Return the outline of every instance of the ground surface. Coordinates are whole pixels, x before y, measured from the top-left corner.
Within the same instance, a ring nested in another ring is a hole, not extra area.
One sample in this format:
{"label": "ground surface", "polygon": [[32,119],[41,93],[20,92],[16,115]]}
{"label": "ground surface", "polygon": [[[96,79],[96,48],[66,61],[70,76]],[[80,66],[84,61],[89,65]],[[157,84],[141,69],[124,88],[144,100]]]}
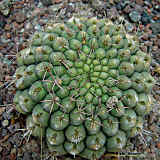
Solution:
{"label": "ground surface", "polygon": [[[121,159],[137,160],[141,159],[150,160],[160,160],[160,103],[160,0],[100,0],[51,0],[53,1],[45,0],[1,0],[0,3],[0,160],[38,160],[42,154],[44,159],[52,159],[53,155],[48,152],[44,143],[43,146],[43,154],[41,151],[40,143],[32,136],[27,143],[25,136],[25,131],[19,131],[19,129],[25,129],[25,117],[16,112],[12,103],[13,97],[15,93],[15,88],[12,82],[12,76],[16,68],[16,61],[15,56],[17,52],[26,47],[31,34],[37,30],[41,30],[45,24],[51,21],[55,22],[60,21],[64,21],[74,16],[83,16],[91,17],[96,16],[100,18],[106,17],[115,21],[122,20],[122,18],[128,32],[137,34],[141,42],[141,49],[149,54],[154,58],[151,67],[151,72],[157,81],[157,82],[153,89],[153,95],[155,99],[155,105],[153,106],[153,110],[146,118],[143,135],[144,141],[142,137],[136,137],[128,142],[127,148],[124,151],[124,153],[128,152],[131,156],[123,155],[123,150],[119,159],[116,153],[111,158],[110,154],[106,154],[102,159],[116,159],[114,160]],[[64,159],[68,160],[74,157],[57,157],[57,159]],[[132,152],[137,152],[141,154],[136,155]],[[76,157],[75,159],[79,160],[82,158]]]}

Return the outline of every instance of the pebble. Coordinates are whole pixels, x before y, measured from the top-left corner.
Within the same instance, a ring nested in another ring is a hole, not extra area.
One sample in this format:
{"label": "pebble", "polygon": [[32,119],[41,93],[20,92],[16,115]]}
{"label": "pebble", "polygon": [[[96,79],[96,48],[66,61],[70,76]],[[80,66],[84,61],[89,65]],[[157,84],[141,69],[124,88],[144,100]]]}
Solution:
{"label": "pebble", "polygon": [[160,90],[155,90],[155,94],[156,92],[159,96],[160,94]]}
{"label": "pebble", "polygon": [[5,127],[7,127],[9,125],[9,121],[7,120],[3,120],[2,122],[2,126]]}
{"label": "pebble", "polygon": [[144,3],[144,1],[142,0],[136,0],[136,3],[139,5],[143,5]]}
{"label": "pebble", "polygon": [[118,16],[119,15],[115,7],[112,7],[112,8],[108,10],[108,16],[112,19],[116,19]]}
{"label": "pebble", "polygon": [[153,46],[152,49],[153,51],[157,51],[158,47],[159,46]]}
{"label": "pebble", "polygon": [[150,14],[149,16],[147,12],[143,12],[142,14],[142,18],[141,19],[143,24],[145,24],[145,25],[151,22],[151,18]]}
{"label": "pebble", "polygon": [[150,27],[151,27],[153,34],[157,34],[160,33],[160,23],[152,23]]}
{"label": "pebble", "polygon": [[6,24],[4,28],[6,31],[10,31],[11,27],[11,25],[10,24]]}
{"label": "pebble", "polygon": [[24,29],[25,30],[23,27],[20,31],[20,33],[24,33]]}
{"label": "pebble", "polygon": [[26,17],[24,13],[20,12],[19,12],[15,14],[15,19],[17,23],[21,23],[25,21]]}
{"label": "pebble", "polygon": [[[141,14],[143,10],[142,7],[142,6],[136,4],[131,7],[134,7],[134,11],[135,11]],[[133,9],[132,8],[132,10],[133,10]]]}
{"label": "pebble", "polygon": [[[45,11],[43,8],[35,8],[33,11],[31,16],[34,17],[42,15],[46,12]],[[29,14],[29,16],[30,16],[30,15]]]}
{"label": "pebble", "polygon": [[157,148],[160,149],[160,142],[157,142]]}
{"label": "pebble", "polygon": [[143,34],[141,38],[144,40],[148,40],[148,36],[150,36],[146,33],[144,34]]}
{"label": "pebble", "polygon": [[150,6],[150,2],[147,0],[145,0],[144,3],[145,5]]}
{"label": "pebble", "polygon": [[132,22],[138,22],[141,18],[141,14],[140,16],[139,12],[135,11],[131,11],[133,12],[130,12],[129,16]]}
{"label": "pebble", "polygon": [[131,9],[130,5],[128,5],[124,8],[123,12],[124,10],[124,13],[128,13],[127,14],[131,12],[132,9]]}
{"label": "pebble", "polygon": [[[57,4],[62,2],[64,0],[52,0],[53,5],[54,3]],[[74,0],[73,0],[74,3],[76,1]],[[69,1],[71,2],[73,1],[71,0]]]}
{"label": "pebble", "polygon": [[48,22],[48,19],[40,19],[39,22],[39,24],[43,26],[44,25]]}
{"label": "pebble", "polygon": [[7,129],[2,129],[1,132],[1,136],[3,136],[7,135],[7,131],[8,133]]}
{"label": "pebble", "polygon": [[11,35],[8,31],[6,34],[6,38],[10,39],[11,37]]}
{"label": "pebble", "polygon": [[103,8],[104,7],[104,3],[101,2],[103,1],[96,0],[92,0],[91,3],[91,7],[92,7],[97,10],[99,10]]}
{"label": "pebble", "polygon": [[10,12],[10,11],[9,7],[8,9],[2,10],[0,11],[2,12],[4,16],[8,16]]}
{"label": "pebble", "polygon": [[43,6],[42,2],[39,2],[37,6],[39,8],[44,8],[44,4]]}
{"label": "pebble", "polygon": [[38,31],[42,30],[41,26],[38,24],[36,24],[34,28],[34,29]]}
{"label": "pebble", "polygon": [[40,0],[41,2],[44,6],[48,6],[52,4],[52,0]]}

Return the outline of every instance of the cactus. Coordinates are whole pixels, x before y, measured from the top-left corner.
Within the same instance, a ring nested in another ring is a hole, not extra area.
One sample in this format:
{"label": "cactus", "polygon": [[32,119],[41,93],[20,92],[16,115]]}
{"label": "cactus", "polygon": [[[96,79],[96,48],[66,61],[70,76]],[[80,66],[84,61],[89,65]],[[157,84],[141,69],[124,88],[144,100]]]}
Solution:
{"label": "cactus", "polygon": [[151,61],[151,57],[139,49],[139,45],[136,37],[127,35],[122,25],[114,25],[111,21],[104,19],[99,20],[95,18],[88,19],[84,18],[78,19],[74,18],[65,23],[48,24],[45,28],[43,32],[36,32],[31,39],[31,44],[28,48],[24,49],[17,54],[17,59],[18,67],[14,76],[16,83],[17,90],[14,101],[17,111],[28,116],[26,123],[28,129],[32,130],[32,135],[39,137],[42,132],[45,139],[51,152],[55,152],[58,155],[63,155],[68,153],[75,156],[76,155],[89,159],[99,159],[106,151],[113,152],[121,151],[125,146],[128,138],[133,137],[142,132],[143,126],[143,119],[145,115],[149,113],[152,108],[152,100],[151,91],[155,81],[149,72],[149,68]]}

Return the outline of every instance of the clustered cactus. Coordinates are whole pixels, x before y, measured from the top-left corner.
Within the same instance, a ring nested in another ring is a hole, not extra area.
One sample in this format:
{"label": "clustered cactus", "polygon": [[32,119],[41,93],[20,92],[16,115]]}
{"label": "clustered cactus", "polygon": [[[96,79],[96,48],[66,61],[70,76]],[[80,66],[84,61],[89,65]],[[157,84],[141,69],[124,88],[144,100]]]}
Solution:
{"label": "clustered cactus", "polygon": [[111,152],[116,152],[120,151],[125,147],[127,139],[135,136],[141,133],[143,129],[143,122],[144,116],[150,112],[152,103],[151,89],[155,81],[149,72],[151,57],[139,49],[139,45],[136,36],[128,35],[122,25],[114,25],[111,21],[104,19],[98,20],[95,18],[83,18],[79,19],[73,18],[65,23],[48,24],[45,28],[43,32],[37,32],[34,34],[29,47],[20,51],[17,55],[17,59],[18,67],[14,75],[16,82],[17,91],[14,100],[16,108],[20,113],[28,115],[26,122],[27,129],[32,131],[32,136],[44,137],[50,150],[57,153],[57,155],[63,155],[67,153],[80,156],[89,159],[99,159],[106,151]]}

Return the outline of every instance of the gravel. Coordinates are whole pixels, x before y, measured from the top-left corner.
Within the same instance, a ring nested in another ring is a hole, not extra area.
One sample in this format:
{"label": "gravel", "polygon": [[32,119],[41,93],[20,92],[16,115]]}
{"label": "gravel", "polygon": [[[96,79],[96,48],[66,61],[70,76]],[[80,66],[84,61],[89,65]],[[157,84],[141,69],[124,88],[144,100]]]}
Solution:
{"label": "gravel", "polygon": [[[157,82],[153,89],[152,93],[155,100],[155,104],[151,113],[145,117],[144,132],[143,134],[144,142],[140,136],[134,138],[129,141],[126,149],[120,154],[124,154],[136,152],[142,153],[133,158],[126,156],[119,158],[125,160],[152,160],[150,159],[157,160],[160,156],[160,112],[160,37],[160,1],[156,0],[129,0],[131,1],[123,0],[82,0],[84,1],[76,0],[11,0],[2,0],[0,3],[0,160],[35,160],[40,159],[41,153],[41,142],[33,137],[30,137],[27,142],[28,135],[26,135],[25,124],[25,116],[16,112],[12,103],[15,92],[15,87],[12,83],[12,77],[15,71],[17,65],[16,62],[16,53],[27,46],[28,40],[33,32],[43,29],[43,26],[49,22],[56,22],[65,21],[73,16],[79,17],[83,16],[88,17],[96,16],[100,18],[106,17],[111,19],[116,22],[119,21],[125,25],[127,32],[139,35],[140,37],[141,46],[142,50],[147,51],[153,58],[153,64],[150,69],[152,74],[157,81]],[[48,151],[43,141],[43,148],[42,155],[45,157],[49,157],[48,160],[54,157]],[[70,156],[65,157],[57,157],[58,160],[65,159],[74,159]],[[108,153],[102,159],[106,160],[112,158]],[[80,160],[82,159],[76,156],[76,160]],[[116,154],[112,156],[116,159]],[[138,158],[143,157],[145,158]]]}

